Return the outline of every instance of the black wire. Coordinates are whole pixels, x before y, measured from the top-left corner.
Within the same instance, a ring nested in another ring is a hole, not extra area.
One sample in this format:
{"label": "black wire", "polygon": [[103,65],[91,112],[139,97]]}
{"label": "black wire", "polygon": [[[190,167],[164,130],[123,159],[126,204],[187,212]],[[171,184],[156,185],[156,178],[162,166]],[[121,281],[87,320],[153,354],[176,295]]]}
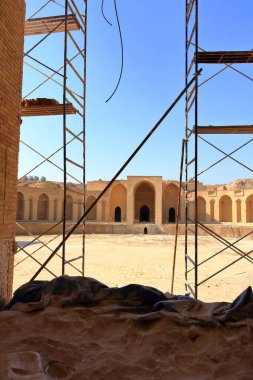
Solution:
{"label": "black wire", "polygon": [[116,92],[118,88],[122,77],[124,61],[124,56],[123,41],[121,29],[118,15],[117,6],[116,0],[114,0],[115,12],[116,13],[117,23],[119,31],[121,47],[121,68],[119,78],[116,86],[114,90],[110,96],[106,101],[107,102],[113,97]]}
{"label": "black wire", "polygon": [[103,17],[107,23],[111,26],[112,26],[112,24],[106,17],[104,13],[104,0],[102,0],[101,6],[101,10]]}
{"label": "black wire", "polygon": [[50,0],[59,6],[63,8],[64,8],[64,6],[56,1],[54,0]]}

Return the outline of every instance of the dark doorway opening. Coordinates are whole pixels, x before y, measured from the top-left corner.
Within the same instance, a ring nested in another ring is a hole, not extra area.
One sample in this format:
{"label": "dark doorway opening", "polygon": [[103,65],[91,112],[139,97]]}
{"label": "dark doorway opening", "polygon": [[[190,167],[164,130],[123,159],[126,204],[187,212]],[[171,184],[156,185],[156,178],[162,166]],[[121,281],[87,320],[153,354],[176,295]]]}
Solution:
{"label": "dark doorway opening", "polygon": [[175,209],[172,207],[169,209],[169,223],[175,223],[176,219]]}
{"label": "dark doorway opening", "polygon": [[115,222],[121,222],[121,209],[118,205],[115,209],[115,214],[114,218]]}
{"label": "dark doorway opening", "polygon": [[150,212],[149,208],[145,205],[143,205],[140,209],[140,219],[139,217],[140,222],[149,222],[150,220]]}
{"label": "dark doorway opening", "polygon": [[144,234],[147,234],[148,232],[148,230],[146,226],[144,229]]}

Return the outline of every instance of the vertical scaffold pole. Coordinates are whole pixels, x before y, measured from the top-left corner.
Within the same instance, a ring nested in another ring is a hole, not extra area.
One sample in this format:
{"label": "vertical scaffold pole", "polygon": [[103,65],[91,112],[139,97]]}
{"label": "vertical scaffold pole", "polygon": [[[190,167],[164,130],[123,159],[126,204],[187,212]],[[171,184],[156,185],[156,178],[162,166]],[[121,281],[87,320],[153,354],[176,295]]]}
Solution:
{"label": "vertical scaffold pole", "polygon": [[[197,298],[198,294],[197,290],[198,284],[198,211],[198,148],[198,76],[196,76],[193,85],[186,94],[185,99],[185,288],[186,292]],[[198,49],[198,0],[185,0],[185,85],[188,86],[190,75],[195,75],[198,71],[198,63],[196,57]],[[194,244],[192,250],[189,241],[189,232],[193,233]],[[189,274],[194,268],[194,278]],[[188,156],[191,151],[191,157]],[[193,170],[189,169],[193,166]],[[196,46],[193,49],[192,45]],[[193,230],[191,226],[193,224]]]}
{"label": "vertical scaffold pole", "polygon": [[[195,142],[195,171],[194,176],[195,178],[194,182],[195,190],[195,209],[194,211],[195,217],[194,221],[195,225],[195,278],[195,298],[198,298],[198,75],[195,78],[195,136],[194,134]],[[198,46],[198,0],[195,0],[195,75],[198,71],[198,62],[197,58]]]}
{"label": "vertical scaffold pole", "polygon": [[[86,207],[86,203],[85,205],[86,199],[86,78],[86,67],[87,59],[86,61],[87,53],[87,26],[88,4],[88,0],[84,0],[85,12],[85,27],[84,48],[84,76],[83,97],[83,105],[84,109],[83,114],[83,214],[85,213]],[[85,218],[83,221],[83,226],[82,247],[82,274],[84,277],[85,269],[85,233],[86,235],[85,226]]]}
{"label": "vertical scaffold pole", "polygon": [[[66,115],[66,98],[67,76],[67,54],[68,32],[68,2],[69,1],[65,0],[65,17],[64,40],[64,67],[63,90],[63,164],[64,176],[63,183],[64,181],[63,196],[63,221],[62,232],[63,240],[64,242],[66,231],[66,209],[67,175],[67,164],[66,160],[67,156],[66,137],[66,128],[67,124]],[[65,273],[65,262],[66,246],[65,241],[62,247],[62,275],[66,274]]]}
{"label": "vertical scaffold pole", "polygon": [[[187,168],[188,160],[188,119],[187,110],[188,96],[188,92],[186,92],[185,95],[185,195],[185,249],[185,291],[187,294],[188,290],[186,282],[187,280],[188,263],[187,259],[188,249],[188,204],[187,200],[188,180],[188,172]],[[188,70],[188,55],[187,51],[188,31],[187,13],[188,5],[188,0],[185,0],[185,86],[189,85],[188,84],[188,78],[187,74]]]}

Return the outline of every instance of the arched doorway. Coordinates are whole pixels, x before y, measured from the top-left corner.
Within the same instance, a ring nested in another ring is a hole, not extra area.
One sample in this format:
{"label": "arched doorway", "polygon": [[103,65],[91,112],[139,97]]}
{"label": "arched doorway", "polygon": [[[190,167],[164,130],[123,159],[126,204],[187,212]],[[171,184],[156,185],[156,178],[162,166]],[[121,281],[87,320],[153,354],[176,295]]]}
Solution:
{"label": "arched doorway", "polygon": [[[163,192],[162,215],[162,219],[163,223],[174,223],[176,219],[176,213],[178,201],[178,194],[179,190],[177,186],[175,184],[171,183],[170,182],[165,188]],[[171,209],[174,209],[174,218],[173,215],[173,210]]]}
{"label": "arched doorway", "polygon": [[219,202],[219,206],[220,222],[232,222],[232,201],[230,197],[226,195],[225,195],[221,197]]}
{"label": "arched doorway", "polygon": [[16,219],[19,220],[24,220],[25,201],[24,196],[21,192],[18,192],[17,195],[17,206]]}
{"label": "arched doorway", "polygon": [[204,198],[200,196],[198,198],[198,220],[201,221],[206,221],[206,202]]}
{"label": "arched doorway", "polygon": [[[96,221],[97,217],[97,205],[95,205],[89,213],[86,218],[86,220],[91,221]],[[86,210],[88,210],[88,209],[93,203],[96,199],[93,195],[91,195],[87,198],[86,205]]]}
{"label": "arched doorway", "polygon": [[73,198],[69,195],[67,195],[66,198],[66,220],[73,220]]}
{"label": "arched doorway", "polygon": [[135,190],[134,193],[134,202],[135,210],[134,208],[135,214],[134,212],[136,222],[149,222],[154,223],[155,215],[155,191],[153,185],[150,183],[145,181],[137,185]]}
{"label": "arched doorway", "polygon": [[114,217],[114,221],[117,222],[121,222],[121,209],[118,205],[115,209]]}
{"label": "arched doorway", "polygon": [[246,222],[248,223],[252,223],[253,221],[253,195],[251,195],[247,197],[246,202]]}
{"label": "arched doorway", "polygon": [[37,206],[37,220],[48,220],[49,216],[49,197],[45,194],[44,193],[39,196]]}
{"label": "arched doorway", "polygon": [[176,215],[175,208],[171,207],[169,210],[169,214],[168,221],[170,223],[175,223],[176,219]]}
{"label": "arched doorway", "polygon": [[119,183],[115,185],[112,189],[110,193],[109,207],[110,213],[110,220],[112,221],[116,221],[115,218],[115,211],[118,206],[121,210],[121,215],[120,220],[121,221],[117,220],[119,222],[123,221],[123,223],[126,219],[127,207],[127,191],[125,186]]}
{"label": "arched doorway", "polygon": [[145,205],[143,205],[140,209],[139,222],[149,222],[150,220],[150,212],[149,208]]}

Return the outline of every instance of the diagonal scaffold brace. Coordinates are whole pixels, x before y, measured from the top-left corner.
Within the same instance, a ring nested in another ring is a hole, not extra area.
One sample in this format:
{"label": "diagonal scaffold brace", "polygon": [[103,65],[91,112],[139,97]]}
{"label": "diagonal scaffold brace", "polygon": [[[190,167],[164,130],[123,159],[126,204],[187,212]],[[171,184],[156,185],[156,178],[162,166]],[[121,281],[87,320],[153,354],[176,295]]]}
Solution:
{"label": "diagonal scaffold brace", "polygon": [[199,69],[196,73],[191,80],[180,93],[158,121],[134,151],[110,181],[104,189],[76,223],[70,230],[64,238],[55,249],[34,275],[29,282],[33,282],[36,278],[46,266],[73,233],[76,229],[80,223],[82,223],[93,208],[112,185],[118,177],[128,165],[136,155],[157,129],[176,105],[189,88],[194,82],[196,78],[201,74],[202,70],[203,69]]}

